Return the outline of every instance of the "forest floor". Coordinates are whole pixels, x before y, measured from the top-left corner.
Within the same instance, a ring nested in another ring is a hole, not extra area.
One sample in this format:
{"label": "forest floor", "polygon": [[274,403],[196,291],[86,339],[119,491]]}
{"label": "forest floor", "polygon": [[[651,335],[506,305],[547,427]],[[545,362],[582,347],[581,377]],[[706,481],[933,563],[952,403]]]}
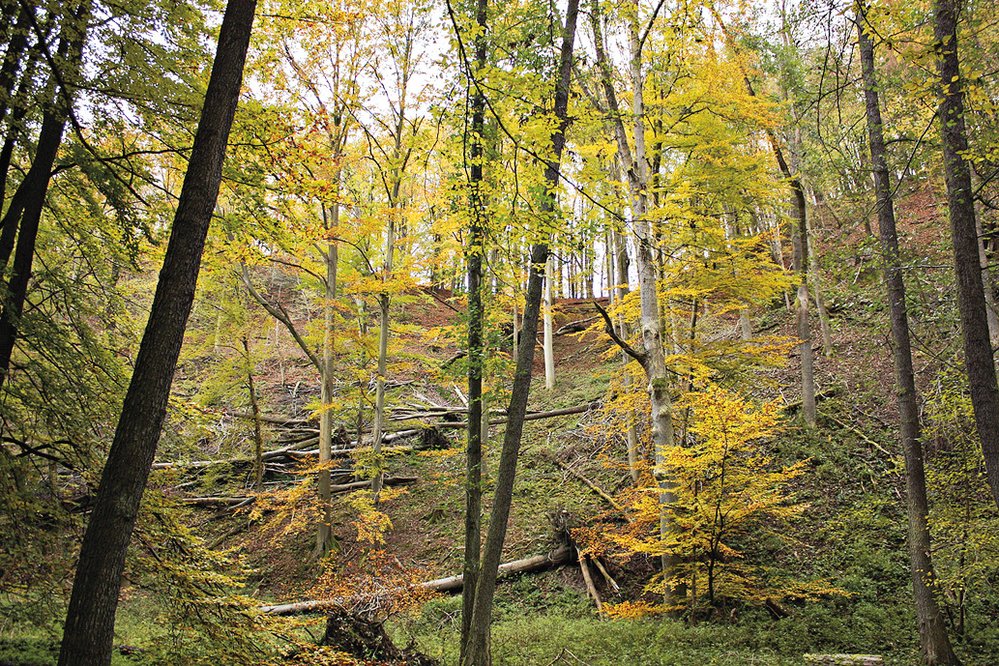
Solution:
{"label": "forest floor", "polygon": [[[495,665],[780,666],[803,663],[804,653],[877,653],[896,666],[917,664],[915,626],[908,589],[900,462],[893,434],[893,377],[872,239],[861,236],[840,237],[827,219],[826,243],[819,248],[829,272],[825,298],[831,314],[834,348],[831,355],[816,357],[820,429],[804,429],[796,412],[797,357],[759,374],[756,398],[789,404],[786,424],[771,446],[771,455],[785,464],[808,460],[807,473],[794,482],[795,497],[810,507],[782,534],[766,535],[745,550],[746,558],[763,557],[789,576],[822,581],[847,593],[785,604],[780,617],[762,607],[736,606],[714,619],[693,624],[670,618],[610,619],[596,614],[577,565],[509,578],[500,584],[495,610],[494,659]],[[606,511],[608,502],[580,479],[584,477],[611,495],[629,485],[623,438],[598,435],[602,412],[597,408],[580,414],[528,422],[525,433],[504,561],[551,552],[559,538],[554,524],[585,525]],[[415,581],[460,573],[464,503],[462,429],[445,431],[450,447],[431,451],[401,451],[388,458],[387,475],[417,477],[399,493],[390,493],[380,508],[392,521],[381,547]],[[285,517],[276,527],[248,509],[186,508],[187,522],[205,542],[240,553],[251,573],[247,593],[266,603],[315,598],[322,571],[313,554],[312,523]],[[414,297],[396,306],[396,357],[412,360],[400,366],[389,402],[462,409],[460,366],[450,379],[445,371],[455,352],[440,331],[460,321],[461,304],[445,292]],[[604,399],[621,360],[601,333],[563,334],[555,338],[557,388],[546,392],[539,347],[530,409],[540,411],[587,405]],[[164,656],[179,629],[162,624],[158,597],[135,581],[126,590],[118,618],[116,644],[135,647],[131,655],[116,654],[114,664],[203,663],[192,658],[175,662]],[[393,614],[387,625],[398,644],[410,643],[446,664],[455,664],[461,598],[443,595]],[[269,413],[305,417],[317,393],[311,371],[287,342],[264,361],[260,382]],[[17,633],[24,624],[13,618],[0,627],[0,664],[51,664],[53,632]],[[243,493],[244,473],[204,472],[179,492],[176,475],[153,475],[153,485],[174,498]],[[635,556],[606,562],[610,574],[623,590],[615,593],[602,578],[597,584],[605,603],[638,597],[655,567],[649,557]],[[986,615],[968,618],[968,639],[957,646],[968,666],[995,666],[999,635]],[[366,571],[352,526],[357,507],[345,503],[334,518],[342,566],[355,577]],[[900,212],[903,232],[923,245],[935,242],[934,217],[917,195]],[[781,302],[754,317],[754,330],[791,337],[793,321]],[[561,300],[555,327],[593,318],[596,312],[588,301]],[[493,478],[503,426],[495,426],[486,449],[486,479]],[[246,452],[249,441],[245,424],[229,421],[227,436]],[[304,637],[322,633],[320,614],[300,629]],[[714,335],[735,335],[736,321],[722,321]],[[500,387],[493,387],[489,407],[500,407],[506,399]],[[813,343],[819,351],[818,324],[814,321]],[[180,383],[198,380],[190,368]]]}

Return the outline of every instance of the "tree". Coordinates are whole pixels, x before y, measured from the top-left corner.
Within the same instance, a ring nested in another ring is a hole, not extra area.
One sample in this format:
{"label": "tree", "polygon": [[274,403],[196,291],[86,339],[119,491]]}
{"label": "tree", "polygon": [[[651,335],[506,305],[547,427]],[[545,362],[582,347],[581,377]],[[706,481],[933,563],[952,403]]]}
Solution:
{"label": "tree", "polygon": [[981,442],[989,484],[994,498],[999,506],[999,389],[989,332],[970,170],[966,156],[968,149],[965,115],[964,92],[965,83],[962,79],[958,49],[957,6],[953,0],[935,0],[934,31],[938,70],[941,82],[938,116],[940,127],[958,299],[964,347],[965,364],[978,432]]}
{"label": "tree", "polygon": [[115,436],[103,472],[94,509],[85,534],[66,621],[59,661],[62,666],[102,666],[110,663],[114,622],[126,552],[163,424],[170,388],[192,304],[204,245],[220,185],[227,140],[238,101],[255,8],[256,0],[229,0],[223,20],[217,50],[194,143],[160,277]]}
{"label": "tree", "polygon": [[906,506],[908,518],[908,542],[913,593],[923,655],[929,666],[959,664],[950,645],[943,616],[934,595],[935,574],[931,558],[931,541],[928,520],[929,511],[919,417],[918,398],[915,385],[906,299],[884,136],[875,63],[874,45],[867,20],[864,1],[856,3],[855,18],[864,84],[871,165],[874,178],[885,285],[889,303],[900,427],[900,436],[906,467]]}
{"label": "tree", "polygon": [[[766,134],[780,172],[784,177],[791,191],[791,211],[794,222],[792,231],[793,253],[793,268],[798,274],[796,317],[801,369],[802,413],[807,426],[814,427],[817,419],[815,394],[814,363],[809,312],[809,276],[812,259],[809,250],[809,228],[806,197],[800,171],[789,162],[775,131],[768,127]],[[735,47],[735,41],[718,12],[712,7],[713,15],[730,45]],[[757,94],[749,75],[744,72],[743,79],[748,94],[753,98]]]}
{"label": "tree", "polygon": [[[18,322],[22,316],[35,253],[35,245],[54,163],[71,109],[71,86],[81,66],[87,26],[91,16],[92,4],[91,0],[82,0],[72,12],[63,17],[56,58],[70,64],[62,72],[52,69],[47,87],[51,96],[44,104],[45,110],[32,166],[19,186],[0,225],[11,242],[16,229],[17,239],[11,278],[7,286],[8,293],[0,317],[0,385],[5,380],[9,372],[11,357],[17,337]],[[5,269],[9,257],[9,248],[0,257],[0,269]]]}
{"label": "tree", "polygon": [[[547,242],[543,239],[531,245],[528,284],[522,331],[523,343],[519,346],[512,391],[507,412],[508,420],[504,436],[487,536],[478,566],[473,605],[470,612],[469,633],[464,646],[461,663],[465,666],[487,666],[492,663],[489,642],[493,602],[498,571],[509,518],[518,458],[531,382],[537,330],[549,250]],[[561,157],[565,144],[572,65],[579,5],[577,0],[570,0],[567,7],[557,71],[552,112],[556,124],[550,135],[550,151],[543,160],[545,190],[541,193],[539,207],[544,218],[554,218],[557,210],[556,193],[560,184]]]}
{"label": "tree", "polygon": [[483,337],[485,314],[483,307],[483,256],[485,248],[485,206],[483,177],[485,113],[485,91],[475,83],[484,73],[488,52],[487,32],[488,0],[476,0],[475,9],[474,65],[465,61],[466,77],[472,82],[470,140],[468,159],[470,230],[466,253],[468,301],[467,355],[468,423],[466,447],[465,503],[462,608],[462,624],[460,638],[460,663],[475,663],[465,661],[473,632],[473,614],[480,573],[482,518],[482,455],[484,410],[483,403],[484,342]]}
{"label": "tree", "polygon": [[[660,500],[664,505],[670,502],[669,480],[662,475],[658,464],[662,459],[662,452],[676,444],[672,412],[672,402],[662,337],[658,284],[656,236],[649,216],[650,176],[646,148],[646,126],[642,53],[656,16],[651,17],[643,30],[637,0],[628,7],[628,45],[629,81],[632,89],[633,149],[629,142],[613,81],[613,73],[605,48],[599,1],[594,0],[590,17],[596,52],[596,65],[616,143],[618,160],[624,173],[630,198],[632,231],[635,239],[639,283],[640,325],[643,350],[628,352],[642,365],[648,380],[647,389],[651,407],[652,438],[657,477],[661,490]],[[667,529],[665,510],[661,529],[664,534]],[[613,333],[613,325],[608,325],[608,333]],[[669,565],[664,558],[663,567]]]}

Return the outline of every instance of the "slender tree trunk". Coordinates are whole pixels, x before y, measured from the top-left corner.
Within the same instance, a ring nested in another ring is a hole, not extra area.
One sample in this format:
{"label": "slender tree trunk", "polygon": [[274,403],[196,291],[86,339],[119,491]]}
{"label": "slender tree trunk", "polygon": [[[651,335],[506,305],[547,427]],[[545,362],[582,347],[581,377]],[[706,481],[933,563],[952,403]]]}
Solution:
{"label": "slender tree trunk", "polygon": [[988,266],[988,258],[986,249],[983,241],[984,233],[981,222],[981,212],[976,210],[976,230],[979,240],[979,255],[982,272],[983,291],[986,307],[987,323],[991,345],[995,348],[999,343],[999,305],[996,301],[992,280]]}
{"label": "slender tree trunk", "polygon": [[254,463],[253,470],[254,478],[253,487],[258,490],[262,487],[264,466],[263,465],[263,453],[264,445],[259,405],[255,384],[253,361],[251,355],[248,337],[244,335],[241,340],[244,353],[244,362],[246,367],[247,385],[250,400],[254,434]]}
{"label": "slender tree trunk", "polygon": [[[616,297],[617,302],[621,303],[629,291],[628,280],[628,274],[629,260],[626,240],[624,236],[615,230],[610,238],[614,244],[612,267],[616,267],[616,277],[611,280],[617,287],[611,291]],[[633,482],[638,485],[640,477],[640,457],[638,436],[635,413],[633,409],[629,409],[626,415],[627,422],[626,433],[626,448],[629,472]],[[617,335],[626,340],[628,336],[627,325],[623,317],[619,317],[617,322],[619,330]],[[626,374],[623,382],[625,391],[630,392],[632,385],[631,374]],[[622,350],[622,365],[626,366],[632,359]]]}
{"label": "slender tree trunk", "polygon": [[[462,624],[459,663],[474,665],[466,659],[473,632],[473,619],[476,591],[479,581],[481,551],[482,509],[483,370],[484,362],[483,330],[485,316],[482,299],[483,256],[485,241],[485,202],[483,190],[484,135],[486,100],[481,86],[476,83],[472,87],[469,162],[469,199],[471,226],[466,254],[468,286],[468,366],[467,377],[468,399],[468,424],[466,447],[465,511],[462,604]],[[474,70],[467,73],[469,78],[477,81],[485,69],[487,57],[487,20],[488,0],[475,0],[475,22],[478,30],[474,39]],[[515,357],[518,348],[533,347],[533,337],[519,344],[516,303],[513,312]],[[488,644],[484,649],[488,656]]]}
{"label": "slender tree trunk", "polygon": [[809,311],[809,291],[808,286],[811,256],[809,249],[808,236],[807,206],[802,184],[798,175],[793,175],[783,157],[779,156],[778,161],[782,171],[791,184],[793,203],[793,213],[795,221],[795,245],[799,282],[797,290],[797,303],[796,312],[801,374],[802,400],[802,415],[807,426],[814,427],[817,420],[814,371],[814,358]]}
{"label": "slender tree trunk", "polygon": [[[598,4],[594,1],[591,16],[598,66],[618,149],[618,156],[628,180],[637,249],[636,255],[639,281],[640,319],[645,357],[642,364],[649,382],[647,389],[650,399],[654,456],[657,464],[675,443],[670,389],[668,383],[664,349],[662,344],[657,279],[655,237],[647,215],[648,167],[645,150],[645,141],[642,57],[639,35],[637,4],[631,9],[634,13],[629,26],[629,61],[632,90],[632,105],[634,152],[630,148],[614,88],[610,65],[604,49]],[[661,520],[661,534],[668,531],[665,508],[674,501],[670,480],[660,476],[656,478],[660,488]],[[663,567],[670,566],[664,555]]]}
{"label": "slender tree trunk", "polygon": [[[372,489],[376,497],[382,488],[384,475],[381,466],[382,434],[384,430],[385,412],[385,385],[387,374],[387,360],[390,329],[390,297],[387,291],[383,291],[378,298],[380,319],[376,385],[373,450],[377,464],[377,470],[372,482]],[[390,279],[393,268],[393,256],[395,248],[395,205],[390,215],[385,244],[385,255],[382,279],[384,283]]]}
{"label": "slender tree trunk", "polygon": [[[34,76],[41,59],[42,40],[47,39],[55,22],[55,18],[50,16],[39,30],[34,43],[21,58],[24,62],[16,92],[10,102],[10,117],[0,153],[0,207],[5,199],[14,149],[18,143],[19,137],[24,132],[22,124],[30,105],[29,101],[34,81]],[[20,220],[18,216],[23,208],[23,198],[19,202],[12,199],[10,208],[0,224],[0,268],[5,269],[13,251],[17,229]],[[53,80],[45,90],[50,90],[55,85]],[[65,53],[60,53],[60,57],[65,57]]]}
{"label": "slender tree trunk", "polygon": [[219,190],[226,145],[237,103],[255,7],[255,0],[230,0],[226,7],[215,58],[203,108],[154,299],[125,400],[81,550],[61,646],[59,666],[107,666],[111,659],[114,622],[126,553],[165,416],[170,389],[193,300],[206,237]]}
{"label": "slender tree trunk", "polygon": [[981,441],[988,482],[995,500],[999,505],[999,392],[988,326],[972,187],[969,165],[964,156],[968,149],[964,109],[964,94],[960,71],[957,37],[957,9],[954,0],[935,0],[935,37],[942,91],[938,115],[940,122],[951,232],[953,243],[959,308],[964,342],[965,364],[977,430]]}
{"label": "slender tree trunk", "polygon": [[[648,392],[650,397],[652,425],[652,438],[655,446],[656,478],[659,486],[660,518],[660,537],[665,541],[670,528],[666,509],[675,502],[672,481],[659,473],[666,454],[675,444],[671,392],[668,380],[662,336],[660,307],[658,293],[657,246],[651,221],[647,219],[648,206],[647,193],[649,178],[645,141],[644,92],[641,45],[639,41],[638,2],[633,0],[635,5],[629,33],[634,147],[632,200],[635,218],[636,254],[639,278],[640,316],[643,344],[646,355],[645,370],[649,380]],[[663,572],[667,572],[671,565],[669,556],[663,554],[662,561]]]}
{"label": "slender tree trunk", "polygon": [[740,310],[739,319],[740,334],[743,341],[747,341],[751,340],[753,334],[751,321],[746,309],[745,308]]}
{"label": "slender tree trunk", "polygon": [[552,282],[551,278],[554,266],[551,255],[549,255],[546,270],[546,275],[544,291],[543,324],[543,348],[545,371],[545,388],[550,391],[555,388],[555,366],[553,346],[553,312]]}
{"label": "slender tree trunk", "polygon": [[[542,291],[549,251],[547,243],[533,244],[531,251],[526,304],[523,322],[524,344],[520,345],[508,413],[487,536],[479,566],[467,642],[461,662],[462,666],[489,666],[491,662],[489,638],[496,581],[510,513],[518,458],[531,382],[539,313],[541,308]],[[538,204],[543,214],[554,217],[557,210],[556,194],[560,179],[560,161],[565,142],[572,61],[579,4],[579,0],[568,0],[558,74],[555,90],[553,112],[558,124],[551,137],[552,153],[545,166],[546,193]]]}
{"label": "slender tree trunk", "polygon": [[822,275],[814,250],[814,229],[809,225],[807,238],[808,248],[808,254],[810,258],[809,275],[811,279],[812,294],[818,316],[822,341],[822,352],[824,356],[831,357],[834,351],[830,319],[822,293],[821,285]]}
{"label": "slender tree trunk", "polygon": [[[326,268],[326,276],[323,306],[324,321],[322,355],[320,371],[321,393],[319,447],[319,460],[321,467],[318,475],[317,486],[318,495],[323,509],[323,516],[317,530],[315,553],[317,557],[323,556],[332,545],[332,499],[330,466],[332,458],[332,441],[334,426],[332,404],[335,391],[334,379],[335,371],[335,315],[333,306],[336,298],[338,273],[338,245],[334,242],[329,242],[325,249],[324,263]],[[339,223],[339,201],[332,203],[327,227],[335,230]],[[339,170],[334,174],[335,188],[339,194],[340,175]],[[323,213],[325,219],[326,211],[324,206]]]}
{"label": "slender tree trunk", "polygon": [[[30,168],[18,188],[0,225],[7,233],[0,233],[0,240],[13,241],[13,235],[17,229],[17,240],[12,271],[0,320],[0,384],[6,381],[31,276],[37,236],[54,163],[62,138],[71,103],[71,92],[66,83],[60,84],[53,73],[49,86],[53,98],[46,104],[34,159]],[[74,81],[80,65],[91,8],[91,0],[83,0],[73,12],[64,17],[57,53],[68,65],[61,74],[62,81]],[[6,268],[7,256],[0,264],[0,273]]]}
{"label": "slender tree trunk", "polygon": [[906,466],[908,541],[915,606],[923,655],[928,666],[951,666],[959,663],[951,647],[942,614],[933,593],[935,575],[930,555],[931,549],[926,485],[916,389],[915,385],[903,278],[883,132],[876,75],[873,43],[866,31],[863,5],[858,2],[856,20],[865,90],[869,145],[874,176],[885,283],[888,295],[893,341],[901,442]]}
{"label": "slender tree trunk", "polygon": [[0,65],[0,125],[5,120],[13,94],[18,72],[21,68],[22,60],[28,41],[28,34],[32,17],[30,13],[34,10],[33,6],[27,3],[18,3],[17,20],[12,27],[3,61]]}

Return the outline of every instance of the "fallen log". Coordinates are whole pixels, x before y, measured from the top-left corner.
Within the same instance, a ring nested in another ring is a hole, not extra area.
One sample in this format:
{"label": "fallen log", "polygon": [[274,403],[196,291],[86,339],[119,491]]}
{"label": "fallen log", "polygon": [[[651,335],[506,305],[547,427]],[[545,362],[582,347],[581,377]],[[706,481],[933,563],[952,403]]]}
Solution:
{"label": "fallen log", "polygon": [[572,468],[568,465],[552,457],[551,459],[554,464],[582,482],[612,507],[619,511],[624,512],[625,508],[612,496],[587,477]]}
{"label": "fallen log", "polygon": [[562,326],[554,332],[554,336],[559,336],[568,334],[581,332],[585,330],[590,323],[599,319],[599,315],[571,322],[570,322]]}
{"label": "fallen log", "polygon": [[[562,546],[550,553],[512,561],[499,565],[498,572],[501,577],[522,573],[530,573],[543,570],[567,563],[570,558],[570,549],[566,546]],[[427,581],[420,584],[421,588],[441,593],[450,592],[459,592],[463,586],[463,574]]]}
{"label": "fallen log", "polygon": [[[566,546],[562,546],[550,553],[508,562],[500,565],[498,571],[501,578],[521,573],[532,573],[565,564],[570,560],[570,549]],[[262,606],[261,611],[273,615],[294,615],[321,611],[327,609],[347,606],[352,600],[341,598],[335,598],[326,600],[312,600],[283,604]],[[441,593],[459,592],[463,585],[463,575],[458,575],[428,581],[418,584],[420,588]]]}
{"label": "fallen log", "polygon": [[[224,459],[193,461],[154,462],[151,469],[164,469],[179,468],[194,469],[223,464],[253,464],[253,460],[250,456]],[[291,456],[298,451],[316,443],[319,438],[313,438],[309,440],[300,441],[284,447],[263,453],[261,457],[263,462],[267,462]]]}
{"label": "fallen log", "polygon": [[[244,496],[209,496],[181,498],[179,502],[194,506],[210,506],[217,505],[237,507],[251,504],[255,501],[256,497],[252,495]],[[362,489],[371,485],[371,480],[364,480],[331,486],[331,493],[336,494]],[[385,477],[382,484],[386,486],[401,485],[408,485],[418,481],[418,477]]]}
{"label": "fallen log", "polygon": [[[365,488],[371,486],[371,480],[363,480],[342,484],[330,485],[330,493],[339,493],[348,492]],[[406,485],[414,483],[418,481],[418,477],[387,477],[383,478],[383,485]]]}
{"label": "fallen log", "polygon": [[[595,401],[584,405],[541,412],[530,412],[525,415],[524,421],[529,421],[540,420],[584,413],[596,408],[600,406],[600,401]],[[468,427],[468,421],[455,421],[436,424],[437,428],[458,428],[463,429]],[[509,419],[506,416],[488,420],[490,425],[505,425]],[[391,435],[401,435],[404,433],[411,435],[419,431],[400,431]]]}
{"label": "fallen log", "polygon": [[598,592],[594,584],[584,552],[579,552],[578,557],[579,564],[588,594],[594,601],[598,614],[602,608],[602,602]]}
{"label": "fallen log", "polygon": [[[428,430],[441,429],[464,429],[468,427],[468,421],[445,421],[433,425],[408,429],[387,433],[382,437],[382,442],[386,444],[403,439],[424,435]],[[307,446],[317,444],[318,437],[305,440],[280,449],[265,452],[262,457],[264,461],[285,457],[294,458],[318,455],[318,449],[303,450]],[[584,413],[599,407],[601,401],[594,401],[584,405],[541,412],[530,412],[525,415],[524,421],[540,420]],[[249,458],[236,458],[207,461],[194,461],[183,463],[161,462],[153,463],[153,469],[165,469],[175,467],[195,468],[219,464],[228,464],[252,462]],[[333,455],[347,455],[370,447],[352,447],[333,451]],[[504,416],[488,420],[490,425],[505,425],[508,419]],[[412,450],[418,448],[413,446],[400,446],[398,447],[384,448],[383,451],[394,451]],[[440,441],[435,438],[426,438],[435,441]]]}
{"label": "fallen log", "polygon": [[231,506],[242,505],[251,503],[255,498],[252,496],[206,496],[200,497],[181,498],[180,503],[196,506],[211,506],[216,505]]}

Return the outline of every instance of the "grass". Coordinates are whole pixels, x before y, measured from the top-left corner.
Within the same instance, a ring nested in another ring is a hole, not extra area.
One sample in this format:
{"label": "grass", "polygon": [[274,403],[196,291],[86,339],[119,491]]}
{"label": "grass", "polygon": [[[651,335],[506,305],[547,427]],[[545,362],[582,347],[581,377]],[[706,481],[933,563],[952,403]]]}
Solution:
{"label": "grass", "polygon": [[[850,651],[848,643],[843,647],[827,646],[817,637],[813,642],[793,640],[805,627],[785,627],[791,630],[783,640],[770,629],[750,623],[688,625],[678,620],[664,619],[612,620],[593,617],[570,617],[557,613],[506,619],[495,623],[492,641],[493,658],[495,666],[662,666],[800,666],[804,653]],[[457,640],[454,627],[430,632],[425,624],[415,637],[419,648],[450,666],[457,664]],[[915,663],[908,653],[885,654],[887,664],[901,666]],[[397,636],[404,641],[405,632],[397,628]],[[877,652],[876,645],[865,652]]]}

